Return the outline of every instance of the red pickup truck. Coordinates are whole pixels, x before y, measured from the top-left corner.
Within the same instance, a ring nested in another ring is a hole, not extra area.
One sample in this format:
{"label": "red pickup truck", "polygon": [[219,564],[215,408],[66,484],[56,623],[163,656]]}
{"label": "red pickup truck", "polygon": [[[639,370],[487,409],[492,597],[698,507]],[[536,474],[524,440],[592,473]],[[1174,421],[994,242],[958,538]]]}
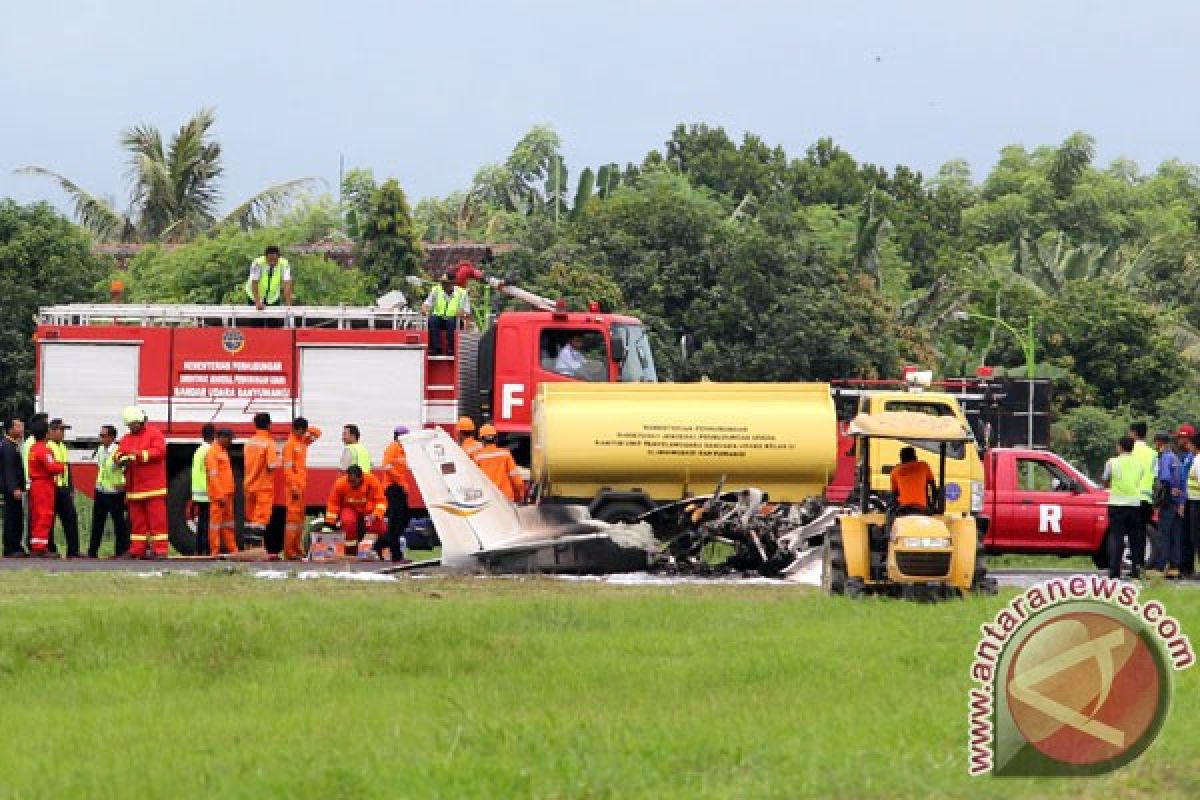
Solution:
{"label": "red pickup truck", "polygon": [[994,448],[984,454],[985,482],[984,506],[979,527],[985,531],[984,545],[988,552],[1065,555],[1090,555],[1099,566],[1107,562],[1102,549],[1108,524],[1107,508],[1108,491],[1097,486],[1059,456],[1049,451],[1008,448]]}

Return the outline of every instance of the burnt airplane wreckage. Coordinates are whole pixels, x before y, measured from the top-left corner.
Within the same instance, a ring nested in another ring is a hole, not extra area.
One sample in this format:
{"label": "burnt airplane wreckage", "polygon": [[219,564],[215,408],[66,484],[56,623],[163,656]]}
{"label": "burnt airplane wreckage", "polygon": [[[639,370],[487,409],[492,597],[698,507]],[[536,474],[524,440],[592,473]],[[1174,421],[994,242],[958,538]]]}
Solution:
{"label": "burnt airplane wreckage", "polygon": [[[719,484],[714,493],[662,506],[642,516],[635,524],[609,523],[591,518],[584,507],[552,504],[518,507],[509,502],[447,434],[440,430],[423,430],[402,438],[409,464],[442,545],[441,558],[385,569],[390,573],[436,567],[450,570],[507,573],[552,573],[603,574],[643,571],[687,575],[750,574],[781,578],[802,561],[801,555],[815,553],[839,511],[816,500],[800,504],[771,504],[763,491],[753,489],[725,492]],[[719,549],[730,553],[722,562],[713,564],[710,555]]]}

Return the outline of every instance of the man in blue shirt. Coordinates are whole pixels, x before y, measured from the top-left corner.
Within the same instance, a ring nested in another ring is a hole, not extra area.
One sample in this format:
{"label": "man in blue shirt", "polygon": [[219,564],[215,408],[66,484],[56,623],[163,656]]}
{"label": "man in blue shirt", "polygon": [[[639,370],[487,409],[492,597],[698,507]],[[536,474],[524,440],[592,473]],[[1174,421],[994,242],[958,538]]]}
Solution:
{"label": "man in blue shirt", "polygon": [[1152,539],[1152,549],[1147,569],[1167,570],[1170,555],[1176,551],[1176,540],[1183,532],[1183,519],[1185,496],[1184,476],[1180,459],[1171,447],[1171,436],[1164,431],[1154,435],[1154,446],[1158,453],[1156,478],[1153,496],[1158,518],[1157,533]]}

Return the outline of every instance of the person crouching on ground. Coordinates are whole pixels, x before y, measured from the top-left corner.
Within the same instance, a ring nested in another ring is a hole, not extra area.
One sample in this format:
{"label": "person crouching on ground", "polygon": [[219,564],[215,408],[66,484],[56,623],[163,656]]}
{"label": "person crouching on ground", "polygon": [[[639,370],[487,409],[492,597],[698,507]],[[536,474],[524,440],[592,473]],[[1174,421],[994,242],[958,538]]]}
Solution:
{"label": "person crouching on ground", "polygon": [[386,531],[384,519],[387,509],[387,502],[380,481],[373,475],[365,472],[357,465],[351,465],[342,476],[335,481],[328,500],[326,510],[326,524],[339,526],[345,535],[345,545],[348,553],[354,552],[360,535],[371,533],[381,537]]}

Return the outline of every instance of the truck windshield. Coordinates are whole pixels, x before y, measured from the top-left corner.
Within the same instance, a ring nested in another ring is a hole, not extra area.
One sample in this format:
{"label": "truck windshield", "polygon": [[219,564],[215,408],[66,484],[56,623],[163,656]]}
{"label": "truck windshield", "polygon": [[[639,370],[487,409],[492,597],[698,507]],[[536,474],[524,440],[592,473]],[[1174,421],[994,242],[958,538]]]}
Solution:
{"label": "truck windshield", "polygon": [[619,364],[619,382],[657,382],[657,377],[653,357],[645,330],[641,325],[623,324],[613,324],[612,329],[612,339],[614,344],[619,341],[624,344],[624,357]]}

